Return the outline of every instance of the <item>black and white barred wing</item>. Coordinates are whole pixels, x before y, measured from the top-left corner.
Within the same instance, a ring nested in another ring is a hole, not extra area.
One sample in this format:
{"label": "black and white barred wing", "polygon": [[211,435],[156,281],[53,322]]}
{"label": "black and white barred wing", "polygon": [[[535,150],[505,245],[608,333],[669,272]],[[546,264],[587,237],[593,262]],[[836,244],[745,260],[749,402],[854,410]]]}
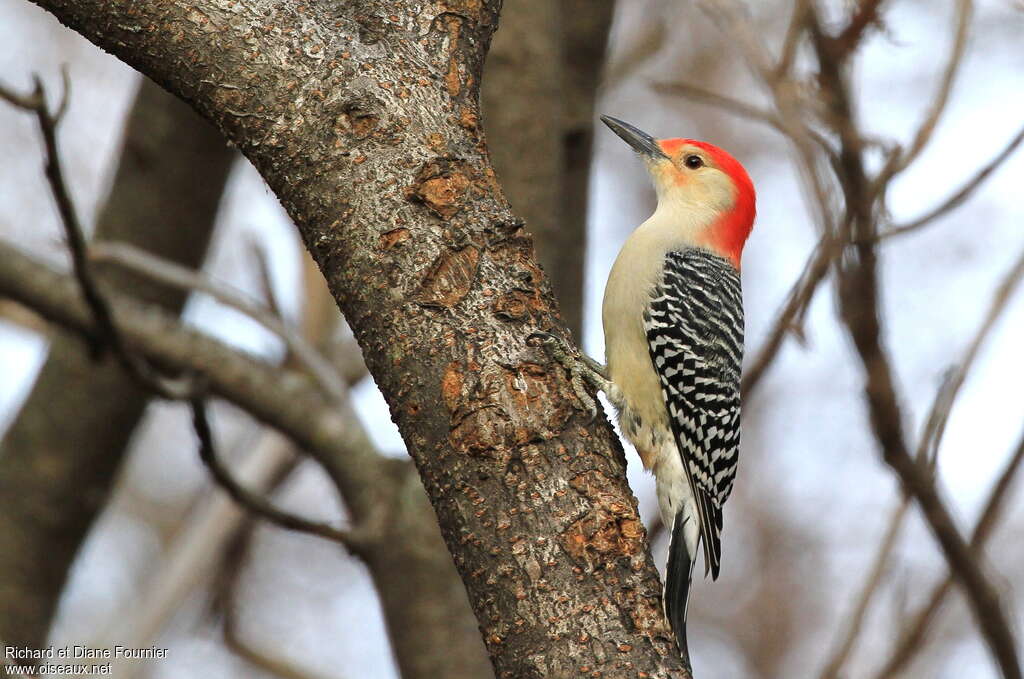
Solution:
{"label": "black and white barred wing", "polygon": [[661,381],[662,392],[675,438],[697,506],[707,569],[717,578],[721,559],[722,506],[730,494],[736,472],[740,434],[740,377],[743,341],[743,312],[739,273],[729,261],[707,251],[695,248],[666,254],[663,282],[656,290],[644,318],[644,323],[650,355]]}

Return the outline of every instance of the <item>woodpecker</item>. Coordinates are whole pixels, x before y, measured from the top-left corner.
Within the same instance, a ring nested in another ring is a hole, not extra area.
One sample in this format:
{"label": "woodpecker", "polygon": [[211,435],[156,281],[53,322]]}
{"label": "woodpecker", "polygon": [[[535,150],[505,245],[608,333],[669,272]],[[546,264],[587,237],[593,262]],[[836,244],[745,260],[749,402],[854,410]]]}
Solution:
{"label": "woodpecker", "polygon": [[629,124],[605,115],[600,119],[640,155],[656,187],[658,203],[654,214],[633,231],[617,256],[606,285],[603,307],[607,368],[583,355],[578,361],[550,334],[542,338],[551,353],[573,373],[574,383],[583,378],[605,393],[617,411],[621,431],[635,447],[645,468],[655,475],[661,517],[671,533],[663,605],[684,659],[689,660],[685,627],[688,595],[699,542],[703,544],[705,571],[717,580],[721,561],[722,506],[731,492],[736,473],[740,438],[740,377],[743,347],[743,311],[740,280],[740,256],[755,219],[755,190],[746,170],[729,153],[709,143],[681,138],[659,140]]}

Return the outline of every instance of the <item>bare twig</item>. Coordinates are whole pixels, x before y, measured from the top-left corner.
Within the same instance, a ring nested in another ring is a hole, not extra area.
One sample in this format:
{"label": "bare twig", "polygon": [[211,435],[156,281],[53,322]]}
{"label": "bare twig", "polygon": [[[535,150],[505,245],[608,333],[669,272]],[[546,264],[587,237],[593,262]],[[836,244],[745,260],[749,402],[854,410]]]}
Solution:
{"label": "bare twig", "polygon": [[869,187],[861,155],[862,145],[857,135],[849,94],[842,67],[835,59],[812,6],[809,12],[809,27],[818,58],[822,84],[832,108],[832,118],[842,142],[840,167],[855,254],[839,267],[839,293],[841,317],[852,338],[865,372],[865,391],[872,427],[885,461],[898,476],[906,492],[915,499],[950,565],[963,586],[982,633],[1006,679],[1020,679],[1021,673],[1015,640],[997,591],[960,533],[928,467],[912,456],[907,447],[901,420],[901,410],[888,355],[882,345],[878,306],[878,281],[874,238],[876,226],[873,196],[878,195]]}
{"label": "bare twig", "polygon": [[19,304],[6,300],[0,300],[0,321],[10,323],[40,335],[46,336],[50,330],[47,324],[36,314],[30,309]]}
{"label": "bare twig", "polygon": [[859,44],[868,27],[879,22],[878,11],[883,0],[861,0],[847,25],[833,40],[833,48],[839,56],[851,53]]}
{"label": "bare twig", "polygon": [[953,46],[934,99],[912,141],[905,151],[893,153],[884,167],[879,173],[874,183],[877,191],[883,189],[892,178],[907,168],[919,156],[930,140],[940,118],[945,109],[962,62],[966,46],[968,31],[973,11],[973,0],[958,0],[954,20],[955,32]]}
{"label": "bare twig", "polygon": [[242,295],[212,281],[208,277],[124,243],[96,243],[89,248],[89,259],[98,262],[109,262],[166,284],[187,290],[203,292],[223,304],[242,312],[281,338],[289,349],[316,380],[326,394],[336,401],[344,399],[346,390],[343,381],[327,359],[323,356],[293,328],[258,303],[248,300]]}
{"label": "bare twig", "polygon": [[290,660],[271,653],[265,648],[258,648],[243,637],[239,632],[234,613],[229,610],[223,625],[223,638],[225,646],[234,654],[262,671],[284,679],[338,679],[339,675],[323,675],[301,666]]}
{"label": "bare twig", "polygon": [[[741,51],[751,71],[765,84],[772,96],[778,114],[751,108],[742,103],[685,86],[686,93],[722,106],[731,111],[770,124],[791,140],[797,153],[804,190],[814,201],[810,203],[824,243],[837,237],[833,194],[825,165],[835,174],[839,175],[838,159],[831,143],[823,136],[808,125],[804,117],[807,108],[798,88],[789,79],[789,71],[800,39],[806,28],[806,16],[811,4],[805,0],[800,0],[795,8],[786,36],[782,57],[776,66],[767,48],[752,27],[745,7],[733,0],[713,1],[708,0],[697,3]],[[816,289],[827,273],[833,255],[820,248],[808,263],[804,275],[795,284],[764,348],[745,374],[742,391],[750,395],[777,354],[787,334],[793,329],[795,320],[802,314]]]}
{"label": "bare twig", "polygon": [[[872,427],[886,461],[901,480],[907,494],[919,504],[954,573],[962,583],[983,634],[1006,677],[1019,678],[1020,669],[1013,637],[997,594],[960,535],[926,465],[920,464],[907,450],[889,361],[880,339],[875,245],[878,213],[885,193],[876,189],[918,156],[930,137],[945,105],[962,56],[970,10],[970,0],[963,0],[959,6],[956,45],[935,101],[907,152],[891,155],[882,180],[872,185],[865,172],[862,153],[866,143],[853,118],[844,60],[849,53],[836,49],[835,39],[823,32],[813,3],[807,3],[805,24],[818,57],[821,98],[827,107],[821,118],[835,130],[841,142],[838,161],[831,164],[845,197],[845,216],[838,220],[818,170],[819,164],[810,145],[797,142],[806,177],[812,178],[826,236],[852,244],[853,251],[847,261],[822,253],[819,260],[825,266],[832,261],[839,262],[840,309],[863,364],[866,377],[865,395],[868,403]],[[769,72],[767,51],[737,2],[699,2],[743,52],[750,67],[772,91],[782,121],[794,128],[793,140],[800,139],[800,127],[807,128],[803,118],[803,100],[792,95],[778,70]],[[784,320],[775,330],[781,338],[791,323]],[[794,309],[800,308],[793,293],[790,300]],[[842,224],[842,233],[837,234],[832,227]]]}
{"label": "bare twig", "polygon": [[[821,165],[830,165],[833,172],[838,174],[837,159],[829,143],[822,144],[820,135],[810,127],[805,119],[808,107],[800,91],[774,63],[774,59],[750,20],[747,8],[735,0],[698,0],[697,4],[719,27],[740,50],[753,74],[763,82],[773,97],[779,120],[786,129],[785,135],[793,142],[802,165],[801,174],[806,188],[813,197],[817,212],[815,216],[822,235],[831,236],[835,233],[834,213],[829,184]],[[805,21],[812,4],[807,3],[803,13]],[[816,153],[815,144],[827,154]]]}
{"label": "bare twig", "polygon": [[774,70],[775,78],[780,79],[788,77],[794,63],[801,38],[805,30],[806,20],[806,13],[809,0],[795,0],[793,9],[783,43],[779,60]]}
{"label": "bare twig", "polygon": [[61,101],[55,113],[51,113],[47,104],[45,88],[38,77],[34,78],[34,89],[31,95],[17,95],[0,86],[0,98],[35,114],[43,138],[46,151],[45,173],[60,214],[72,260],[73,269],[82,295],[94,316],[99,334],[89,338],[90,350],[94,358],[100,358],[105,350],[110,350],[127,372],[145,386],[164,398],[184,399],[194,391],[188,380],[172,380],[158,374],[136,356],[126,350],[114,325],[111,312],[92,274],[86,254],[85,236],[63,174],[57,140],[57,128],[67,108],[70,85],[66,70],[62,74],[64,89]]}
{"label": "bare twig", "polygon": [[269,254],[259,241],[251,236],[247,241],[248,248],[251,252],[252,258],[256,263],[261,293],[269,311],[274,317],[282,322],[285,320],[284,307],[274,286]]}
{"label": "bare twig", "polygon": [[[981,345],[999,317],[1006,308],[1009,300],[1024,274],[1024,252],[1004,278],[995,293],[988,313],[962,358],[938,392],[917,450],[917,458],[919,462],[927,461],[930,468],[934,469],[938,445],[958,392],[973,364]],[[837,644],[832,657],[820,675],[822,679],[829,679],[837,677],[856,640],[869,603],[880,582],[885,563],[895,542],[895,538],[904,520],[908,506],[908,499],[905,494],[894,514],[873,567],[847,629],[847,633],[843,641]],[[977,547],[972,539],[972,547]]]}
{"label": "bare twig", "polygon": [[31,94],[19,95],[0,85],[0,97],[14,106],[34,114],[44,141],[46,155],[45,174],[64,226],[71,256],[73,269],[80,282],[82,294],[94,312],[99,326],[108,336],[105,343],[95,340],[90,342],[90,352],[93,358],[100,358],[106,346],[117,352],[116,333],[108,332],[112,323],[109,312],[88,270],[88,264],[84,257],[85,241],[81,225],[63,175],[56,136],[62,113],[66,110],[66,104],[70,85],[66,70],[62,70],[64,85],[64,93],[57,113],[51,113],[46,100],[46,91],[38,75],[33,78],[34,88]]}
{"label": "bare twig", "polygon": [[881,542],[872,567],[869,572],[854,609],[849,618],[843,638],[835,644],[832,654],[819,675],[820,679],[835,679],[840,676],[840,671],[859,637],[867,611],[881,583],[888,560],[896,544],[899,533],[910,506],[909,499],[904,493],[893,511],[888,526]]}
{"label": "bare twig", "polygon": [[[873,274],[873,266],[869,272],[861,272],[843,284],[843,315],[862,360],[866,375],[865,395],[868,403],[873,429],[886,461],[898,475],[906,491],[917,500],[931,529],[963,587],[982,631],[1005,677],[1019,679],[1021,675],[1015,642],[998,593],[971,552],[955,524],[949,510],[939,494],[930,471],[911,456],[903,437],[899,408],[888,358],[880,343],[874,283],[864,284],[865,273]],[[870,257],[870,245],[860,245],[861,262]],[[856,311],[857,306],[868,307]]]}
{"label": "bare twig", "polygon": [[[328,679],[328,677],[316,673],[274,653],[265,648],[257,648],[245,639],[238,625],[239,609],[237,590],[239,580],[238,575],[241,568],[235,568],[230,579],[224,584],[223,601],[222,634],[225,646],[237,656],[264,671],[284,679]],[[237,565],[241,566],[249,557],[250,545],[249,534],[243,534],[244,542],[238,546]],[[341,675],[329,679],[338,679]]]}
{"label": "bare twig", "polygon": [[344,545],[349,550],[357,554],[361,548],[359,541],[353,540],[351,534],[324,523],[312,521],[278,509],[265,499],[252,493],[238,483],[224,465],[217,458],[207,415],[205,401],[199,398],[194,398],[189,400],[193,416],[193,424],[199,443],[200,458],[210,471],[214,479],[234,500],[254,514],[283,528],[326,538]]}
{"label": "bare twig", "polygon": [[[766,124],[788,137],[794,136],[793,127],[773,112],[761,109],[746,103],[705,89],[691,84],[680,82],[653,82],[650,87],[660,94],[683,97],[720,108],[733,114]],[[831,143],[817,131],[806,127],[803,132],[829,153],[833,152]]]}
{"label": "bare twig", "polygon": [[959,189],[937,206],[919,217],[909,222],[892,227],[879,235],[880,240],[905,234],[917,230],[962,205],[980,185],[1006,161],[1024,141],[1024,128],[1021,128],[1002,151],[998,154]]}
{"label": "bare twig", "polygon": [[746,6],[734,0],[697,0],[697,5],[719,26],[720,30],[733,38],[754,71],[770,87],[775,79],[774,59],[754,28]]}
{"label": "bare twig", "polygon": [[602,79],[605,87],[613,87],[624,81],[632,75],[662,49],[665,44],[669,31],[665,21],[650,21],[643,24],[642,30],[631,36],[631,40],[624,45],[616,48],[616,58],[607,62]]}
{"label": "bare twig", "polygon": [[779,312],[767,339],[749,367],[744,372],[741,385],[741,391],[744,399],[750,398],[777,355],[787,335],[795,329],[797,319],[801,317],[819,285],[826,277],[838,246],[830,245],[830,241],[824,238],[818,244],[808,259],[803,272],[800,277],[794,284],[782,308]]}
{"label": "bare twig", "polygon": [[[97,355],[109,348],[120,360],[127,371],[156,393],[166,398],[189,400],[192,409],[194,427],[200,443],[200,456],[215,478],[236,501],[263,517],[285,528],[317,535],[336,541],[355,552],[358,547],[349,534],[325,524],[313,522],[277,509],[240,486],[217,459],[203,399],[197,380],[189,380],[188,386],[173,385],[161,376],[143,359],[128,350],[114,321],[111,309],[94,280],[86,253],[85,238],[61,169],[56,134],[58,124],[67,104],[67,83],[65,75],[65,94],[56,114],[51,114],[46,104],[45,91],[40,80],[36,77],[33,95],[20,96],[0,88],[0,97],[35,113],[44,138],[47,154],[46,175],[59,208],[67,236],[76,279],[100,334],[93,336],[93,350]],[[167,282],[180,282],[181,268],[128,246],[106,245],[112,259],[116,257],[139,265],[137,269],[155,276],[154,268],[167,275]],[[339,400],[344,392],[339,377],[337,393]],[[298,356],[307,346],[295,347]],[[278,327],[286,332],[284,324],[276,322]],[[296,333],[293,338],[302,341]]]}
{"label": "bare twig", "polygon": [[994,325],[1006,308],[1010,299],[1024,276],[1024,251],[1004,277],[994,294],[988,312],[961,360],[952,371],[949,378],[940,390],[927,419],[917,453],[919,459],[923,459],[929,450],[934,450],[940,441],[955,400],[976,358],[980,348]]}
{"label": "bare twig", "polygon": [[777,115],[770,111],[764,110],[742,101],[710,91],[704,88],[683,82],[652,82],[650,87],[660,94],[683,97],[720,108],[736,115],[767,124],[785,134],[787,129]]}
{"label": "bare twig", "polygon": [[[903,626],[898,639],[889,658],[875,675],[873,679],[892,679],[899,675],[916,653],[922,648],[924,639],[931,623],[954,584],[955,577],[952,572],[946,579],[934,588],[926,603],[914,615],[910,616]],[[1006,498],[1024,458],[1024,436],[1022,436],[1009,462],[994,486],[974,530],[971,540],[971,547],[976,553],[980,553],[995,526]]]}
{"label": "bare twig", "polygon": [[[34,112],[38,112],[41,108],[44,115],[48,118],[50,117],[45,102],[38,91],[28,95],[21,95],[0,84],[0,98],[15,107]],[[38,78],[36,81],[38,86]]]}
{"label": "bare twig", "polygon": [[[214,583],[238,575],[240,565],[230,558],[231,544],[246,540],[256,519],[252,514],[214,486],[213,493],[197,506],[175,538],[160,566],[144,587],[148,594],[127,616],[119,613],[114,621],[92,645],[96,647],[111,646],[112,641],[141,648],[150,645],[184,598],[216,569]],[[270,493],[297,466],[296,445],[277,432],[267,430],[233,470],[236,481],[260,495]],[[339,315],[317,270],[309,265],[310,259],[304,255],[302,334],[312,345],[324,344],[332,334]],[[336,354],[330,358],[350,387],[367,373],[358,346],[351,342],[328,344]],[[253,648],[228,633],[228,616],[232,611],[229,600],[225,620],[225,643],[237,653],[258,664],[257,657],[245,654]],[[129,663],[115,669],[114,675],[129,679],[144,666]],[[345,430],[362,430],[362,425],[355,413],[348,411],[344,425]],[[293,354],[283,360],[285,369],[294,368],[296,361]],[[391,477],[381,476],[382,486]],[[269,663],[262,667],[269,669],[274,663]]]}
{"label": "bare twig", "polygon": [[[201,375],[211,391],[234,403],[257,419],[282,432],[314,457],[327,471],[344,496],[362,510],[369,506],[366,489],[379,481],[381,475],[379,459],[364,431],[346,426],[347,407],[340,408],[324,399],[321,391],[300,373],[270,365],[181,324],[178,319],[151,307],[143,307],[125,294],[111,291],[106,296],[126,345],[163,370]],[[52,268],[0,241],[0,296],[8,297],[32,309],[51,322],[87,337],[98,333],[94,317],[81,299],[75,279]]]}
{"label": "bare twig", "polygon": [[[174,536],[155,570],[147,575],[143,588],[147,595],[126,610],[118,609],[89,644],[96,648],[111,647],[116,643],[131,647],[149,647],[192,591],[207,579],[231,539],[252,515],[228,496],[213,488],[213,492],[196,504]],[[295,459],[294,445],[275,431],[266,430],[257,443],[235,469],[236,477],[262,493],[271,491],[274,481]],[[146,669],[142,663],[123,661],[114,665],[112,675],[122,679],[131,679]]]}
{"label": "bare twig", "polygon": [[[917,460],[928,462],[933,469],[937,450],[957,394],[974,362],[981,345],[995,323],[1006,307],[1009,300],[1024,274],[1024,253],[996,289],[989,311],[967,349],[964,356],[945,381],[936,396],[917,450]],[[914,649],[918,646],[930,621],[934,616],[953,581],[949,578],[933,592],[928,604],[921,609],[904,630],[892,656],[878,677],[892,677],[910,658]],[[992,495],[972,538],[971,547],[978,552],[990,529],[994,514],[1020,461],[1021,450],[1018,451],[993,491]]]}

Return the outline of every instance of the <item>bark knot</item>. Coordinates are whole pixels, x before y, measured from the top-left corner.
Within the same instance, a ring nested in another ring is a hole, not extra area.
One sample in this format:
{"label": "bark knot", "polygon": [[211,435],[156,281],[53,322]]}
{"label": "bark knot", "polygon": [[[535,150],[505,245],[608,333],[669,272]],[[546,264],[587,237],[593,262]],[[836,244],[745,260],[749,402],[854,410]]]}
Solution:
{"label": "bark knot", "polygon": [[371,111],[371,107],[363,102],[352,102],[346,105],[337,119],[338,131],[360,140],[369,137],[379,125],[380,120],[379,116]]}
{"label": "bark knot", "polygon": [[561,535],[562,546],[568,554],[578,561],[592,563],[615,561],[621,557],[629,557],[642,553],[644,530],[633,509],[616,500],[611,480],[599,471],[588,471],[571,479],[568,484],[579,493],[590,499],[591,505],[586,514],[569,526]]}
{"label": "bark knot", "polygon": [[420,282],[419,290],[414,296],[414,301],[423,306],[442,308],[449,308],[461,301],[468,293],[475,279],[479,261],[479,250],[471,245],[455,250],[444,250],[426,270]]}
{"label": "bark knot", "polygon": [[507,460],[515,456],[515,450],[536,441],[551,439],[559,433],[570,415],[569,408],[562,407],[554,380],[541,366],[530,363],[507,367],[491,363],[473,369],[454,361],[447,366],[442,377],[441,388],[442,397],[451,419],[449,438],[453,451],[476,454],[488,451],[498,451],[498,457]]}
{"label": "bark knot", "polygon": [[411,236],[409,229],[402,227],[387,231],[379,236],[379,243],[382,250],[390,250],[400,244],[408,240]]}
{"label": "bark knot", "polygon": [[471,184],[469,170],[464,163],[447,159],[437,159],[427,163],[420,169],[408,194],[410,200],[426,205],[434,214],[443,219],[449,219],[461,210],[464,197]]}
{"label": "bark knot", "polygon": [[494,312],[498,317],[509,320],[523,320],[529,317],[529,306],[530,296],[523,291],[513,290],[506,293],[497,299],[494,305]]}

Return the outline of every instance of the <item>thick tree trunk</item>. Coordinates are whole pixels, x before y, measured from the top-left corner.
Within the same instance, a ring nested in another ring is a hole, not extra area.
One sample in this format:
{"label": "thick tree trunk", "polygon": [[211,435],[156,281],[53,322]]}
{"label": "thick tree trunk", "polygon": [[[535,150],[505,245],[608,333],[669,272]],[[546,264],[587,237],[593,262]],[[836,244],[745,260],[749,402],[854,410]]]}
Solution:
{"label": "thick tree trunk", "polygon": [[596,672],[603,676],[685,676],[661,612],[659,584],[625,475],[623,457],[608,424],[590,425],[561,370],[523,340],[533,329],[564,331],[522,225],[508,210],[488,162],[479,123],[477,92],[482,60],[497,18],[497,0],[359,2],[323,5],[248,0],[192,2],[85,0],[39,1],[68,25],[184,97],[218,125],[254,163],[290,213],[352,327],[419,470],[466,588],[499,677],[547,677]]}
{"label": "thick tree trunk", "polygon": [[[43,645],[69,568],[95,517],[104,506],[117,469],[149,397],[114,361],[94,363],[80,340],[58,333],[52,337],[49,355],[28,398],[0,445],[0,626],[0,637],[7,642],[37,648]],[[95,238],[129,242],[193,268],[202,262],[214,224],[218,203],[235,155],[219,132],[182,103],[148,81],[142,84],[128,121],[123,151],[110,196],[97,222]],[[101,277],[111,288],[130,290],[142,300],[176,311],[183,306],[186,294],[128,274],[114,273]]]}

